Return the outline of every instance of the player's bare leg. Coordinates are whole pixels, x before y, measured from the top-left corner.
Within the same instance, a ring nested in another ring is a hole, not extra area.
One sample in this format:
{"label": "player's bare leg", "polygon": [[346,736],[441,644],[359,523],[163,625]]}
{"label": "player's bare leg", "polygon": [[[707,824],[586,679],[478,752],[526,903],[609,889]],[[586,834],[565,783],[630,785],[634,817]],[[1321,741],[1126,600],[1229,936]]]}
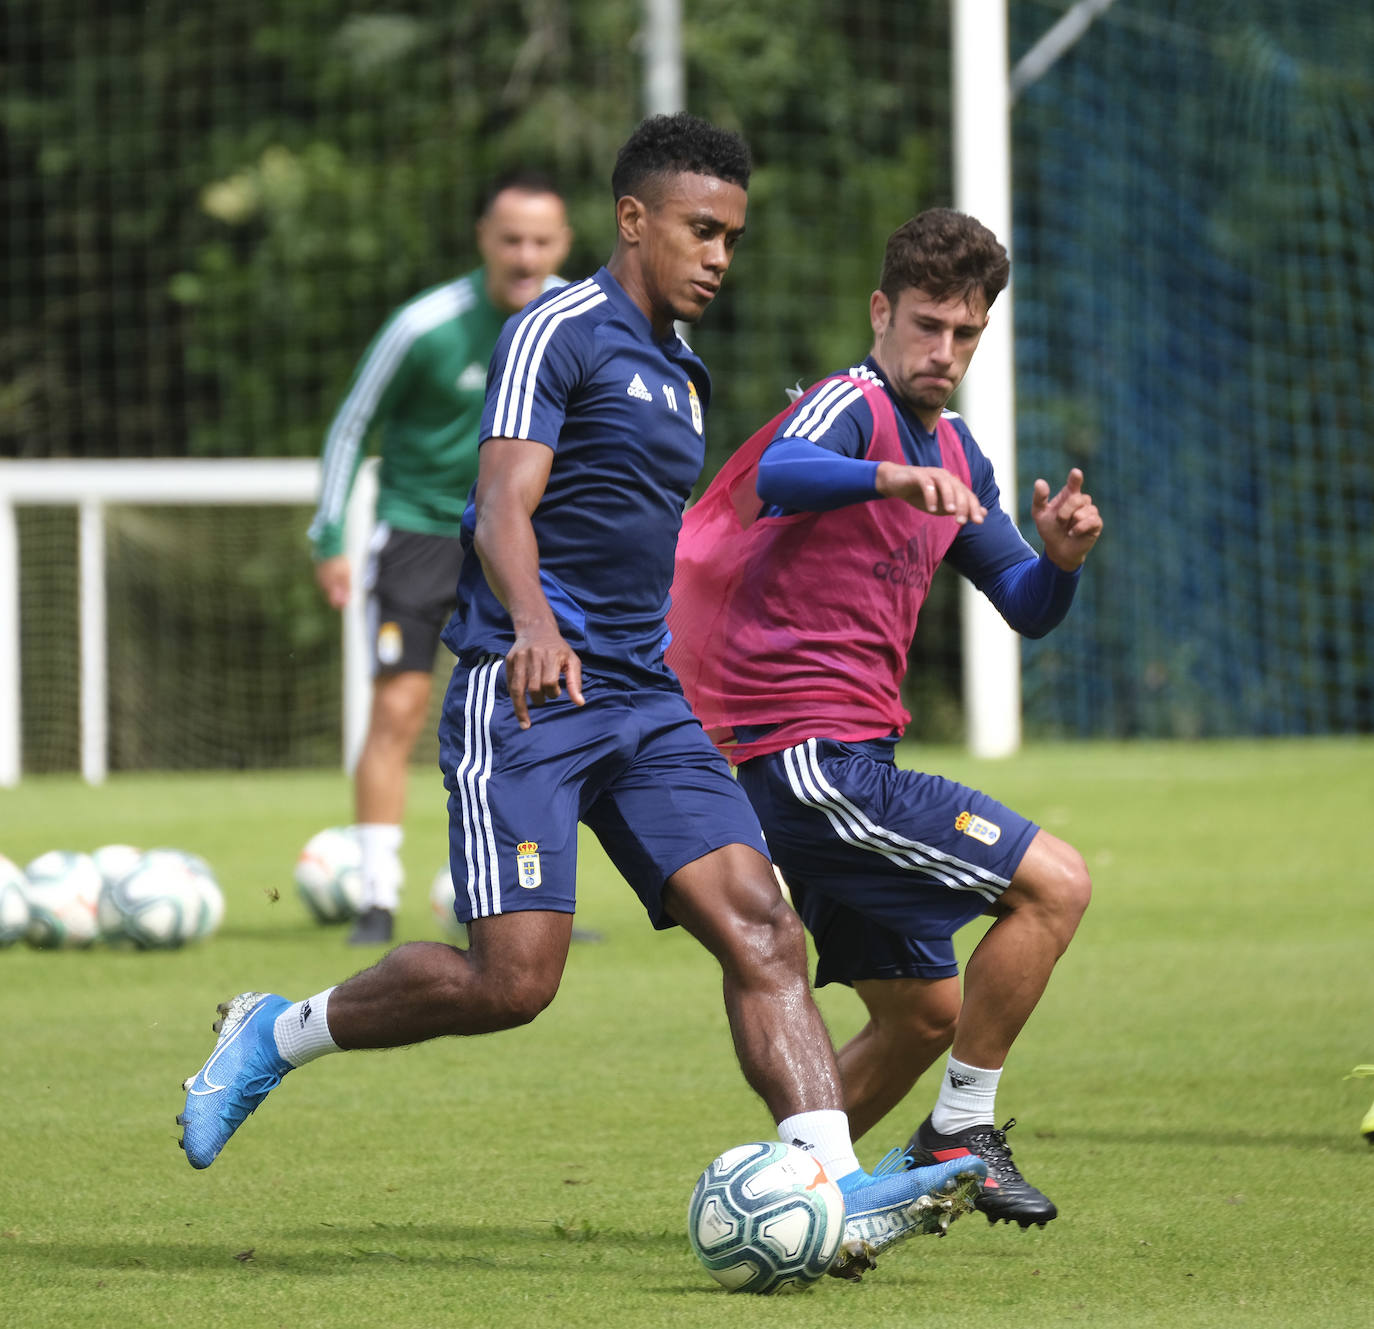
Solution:
{"label": "player's bare leg", "polygon": [[1002,1067],[1011,1047],[1044,992],[1055,965],[1068,946],[1090,901],[1091,881],[1082,857],[1072,846],[1042,830],[1037,833],[999,903],[998,915],[965,965],[963,1008],[953,1046],[953,1056],[970,1064],[994,1069]]}
{"label": "player's bare leg", "polygon": [[390,942],[403,874],[399,855],[406,798],[409,760],[428,713],[432,675],[412,669],[399,672],[379,674],[374,681],[369,729],[355,769],[355,822],[361,829],[363,851],[361,869],[363,892],[361,914],[348,940],[357,946]]}
{"label": "player's bare leg", "polygon": [[[986,1170],[978,1159],[933,1164],[908,1171],[877,1170],[871,1175],[858,1167],[843,1114],[841,1085],[831,1042],[808,986],[804,935],[799,918],[783,900],[769,864],[756,850],[735,844],[705,855],[674,874],[664,891],[664,903],[671,915],[717,957],[723,971],[725,1004],[741,1070],[789,1136],[798,1128],[809,1136],[797,1141],[815,1152],[845,1195],[847,1228],[832,1274],[855,1279],[890,1245],[916,1233],[943,1234],[952,1219],[969,1210]],[[895,1164],[904,1169],[909,1161],[893,1150]]]}
{"label": "player's bare leg", "polygon": [[960,989],[957,977],[937,979],[904,978],[854,981],[853,988],[868,1010],[869,1022],[836,1053],[852,1135],[857,1141],[903,1100],[921,1075],[951,1046],[960,1010]]}
{"label": "player's bare leg", "polygon": [[207,1168],[246,1118],[289,1071],[326,1051],[397,1047],[442,1036],[488,1033],[529,1023],[552,1001],[560,983],[571,935],[572,914],[529,911],[476,920],[470,926],[471,950],[465,951],[441,943],[415,942],[394,949],[375,965],[312,999],[294,1003],[272,994],[244,993],[221,1005],[217,1043],[203,1067],[185,1082],[186,1104],[177,1121],[184,1127],[182,1144],[193,1167]]}
{"label": "player's bare leg", "polygon": [[1074,847],[1042,830],[1037,833],[998,904],[996,918],[965,966],[963,1007],[952,1047],[951,1062],[934,1111],[918,1129],[907,1146],[918,1161],[957,1157],[963,1152],[975,1153],[989,1165],[989,1180],[978,1206],[991,1220],[1043,1225],[1058,1214],[1053,1202],[1023,1178],[1005,1141],[1008,1125],[998,1129],[993,1118],[996,1081],[1012,1045],[1044,992],[1054,967],[1071,940],[1091,897],[1091,882],[1084,862]]}
{"label": "player's bare leg", "polygon": [[663,896],[668,913],[715,956],[722,968],[725,1004],[738,1059],[746,1079],[779,1121],[804,1110],[842,1110],[842,1092],[829,1036],[811,995],[807,979],[805,941],[801,922],[783,900],[766,858],[746,845],[728,845],[686,865],[671,877]]}

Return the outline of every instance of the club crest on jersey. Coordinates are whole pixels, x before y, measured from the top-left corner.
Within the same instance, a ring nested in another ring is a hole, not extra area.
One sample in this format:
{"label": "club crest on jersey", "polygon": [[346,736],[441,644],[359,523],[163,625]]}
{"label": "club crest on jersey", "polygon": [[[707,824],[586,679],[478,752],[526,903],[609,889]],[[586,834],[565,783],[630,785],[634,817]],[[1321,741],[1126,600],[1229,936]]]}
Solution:
{"label": "club crest on jersey", "polygon": [[384,665],[393,665],[400,660],[403,648],[403,636],[399,625],[392,620],[379,625],[376,648],[378,661]]}
{"label": "club crest on jersey", "polygon": [[1002,828],[965,810],[958,815],[955,822],[955,829],[988,845],[994,845],[1000,838]]}
{"label": "club crest on jersey", "polygon": [[525,889],[534,889],[540,886],[541,882],[540,862],[537,842],[524,841],[516,846],[517,879],[519,886]]}
{"label": "club crest on jersey", "polygon": [[691,418],[694,429],[700,436],[703,432],[703,420],[700,399],[693,381],[689,377],[688,386],[688,395]]}

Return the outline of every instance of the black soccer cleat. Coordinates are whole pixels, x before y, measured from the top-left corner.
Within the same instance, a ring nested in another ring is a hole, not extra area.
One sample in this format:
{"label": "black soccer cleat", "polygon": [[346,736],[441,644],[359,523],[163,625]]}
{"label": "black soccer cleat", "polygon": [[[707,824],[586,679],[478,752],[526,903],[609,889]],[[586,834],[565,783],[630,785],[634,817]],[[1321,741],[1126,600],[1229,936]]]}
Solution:
{"label": "black soccer cleat", "polygon": [[358,946],[386,944],[392,940],[393,932],[393,916],[391,912],[381,907],[373,906],[364,911],[358,918],[348,938],[348,945]]}
{"label": "black soccer cleat", "polygon": [[990,1224],[1002,1221],[1018,1223],[1023,1230],[1034,1224],[1042,1227],[1057,1216],[1057,1207],[1047,1196],[1026,1181],[1012,1159],[1005,1135],[1016,1123],[1013,1117],[1000,1129],[987,1125],[980,1125],[948,1135],[935,1132],[929,1115],[908,1142],[907,1151],[917,1167],[966,1154],[978,1155],[987,1165],[989,1172],[974,1206],[987,1216]]}

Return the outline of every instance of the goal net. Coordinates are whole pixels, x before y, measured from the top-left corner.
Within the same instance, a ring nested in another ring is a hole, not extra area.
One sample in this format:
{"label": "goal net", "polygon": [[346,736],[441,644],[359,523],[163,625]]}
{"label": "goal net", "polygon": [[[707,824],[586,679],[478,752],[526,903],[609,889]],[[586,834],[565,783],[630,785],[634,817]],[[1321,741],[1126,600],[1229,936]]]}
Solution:
{"label": "goal net", "polygon": [[[1058,483],[1069,463],[1081,465],[1108,524],[1067,624],[1023,651],[1026,724],[1043,733],[1174,736],[1348,732],[1374,729],[1374,453],[1370,433],[1374,335],[1374,10],[1333,0],[1294,5],[1275,0],[1200,5],[1174,0],[1116,0],[1064,57],[1024,91],[1013,109],[1018,438],[1023,491],[1036,474]],[[1065,5],[1011,4],[1013,59],[1036,40]]]}

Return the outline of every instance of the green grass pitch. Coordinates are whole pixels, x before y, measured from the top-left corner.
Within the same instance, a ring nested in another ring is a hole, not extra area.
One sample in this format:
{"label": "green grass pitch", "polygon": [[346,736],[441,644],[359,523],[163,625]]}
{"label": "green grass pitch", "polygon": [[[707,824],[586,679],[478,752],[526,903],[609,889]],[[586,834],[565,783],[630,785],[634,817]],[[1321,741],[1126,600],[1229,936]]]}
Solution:
{"label": "green grass pitch", "polygon": [[[311,924],[290,883],[295,853],[313,831],[348,819],[349,785],[333,773],[120,777],[93,791],[70,779],[37,778],[0,795],[0,851],[21,863],[42,851],[121,841],[195,849],[215,866],[228,899],[223,931],[209,943],[172,953],[0,951],[0,1320],[10,1326],[624,1326],[1054,1326],[1364,1326],[1374,1321],[1374,1153],[1357,1134],[1372,1082],[1341,1079],[1354,1063],[1374,1061],[1374,743],[1363,741],[1037,747],[1006,763],[981,763],[951,749],[903,756],[987,789],[1078,845],[1094,873],[1095,903],[1003,1076],[999,1108],[1021,1122],[1010,1139],[1028,1175],[1060,1204],[1060,1220],[1029,1233],[964,1218],[946,1238],[897,1247],[859,1287],[827,1280],[802,1298],[730,1298],[697,1267],[684,1238],[685,1204],[698,1171],[725,1146],[773,1133],[732,1060],[713,962],[682,934],[655,935],[592,841],[584,845],[579,922],[605,939],[574,946],[559,1000],[529,1028],[497,1036],[325,1059],[288,1078],[207,1173],[193,1173],[176,1146],[180,1083],[208,1053],[215,1002],[249,987],[303,996],[341,979],[370,958],[344,946],[344,931]],[[427,885],[445,858],[445,817],[437,775],[416,766],[405,854],[409,879],[401,932],[433,938]],[[858,1150],[867,1165],[906,1137],[934,1095],[930,1077]],[[827,988],[820,1001],[838,1041],[858,1024],[853,994]]]}

